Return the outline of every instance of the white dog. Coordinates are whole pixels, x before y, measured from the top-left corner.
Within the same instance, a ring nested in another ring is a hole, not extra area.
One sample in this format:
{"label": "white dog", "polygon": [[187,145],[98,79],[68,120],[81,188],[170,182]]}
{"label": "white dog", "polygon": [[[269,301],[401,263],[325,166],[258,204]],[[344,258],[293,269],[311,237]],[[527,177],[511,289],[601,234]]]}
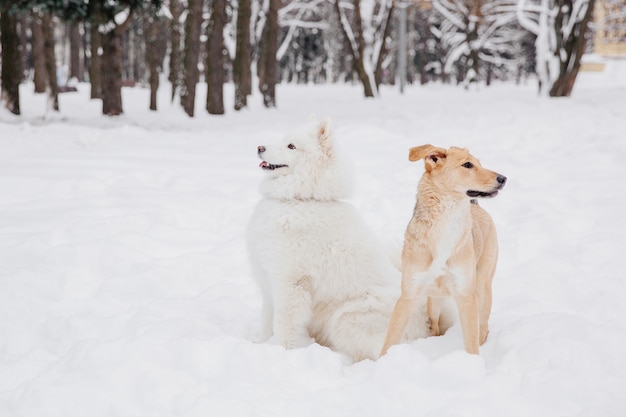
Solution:
{"label": "white dog", "polygon": [[[370,233],[353,206],[340,200],[348,195],[350,183],[333,143],[328,120],[298,130],[287,136],[283,142],[272,146],[258,146],[258,154],[265,177],[261,185],[262,200],[257,205],[248,228],[248,247],[253,271],[260,285],[263,297],[261,341],[269,340],[289,348],[305,346],[314,341],[351,356],[356,360],[377,358],[383,344],[393,306],[399,294],[400,272],[378,246],[376,238]],[[427,335],[424,310],[415,314],[413,325],[408,327],[412,333],[404,335],[405,340]]]}

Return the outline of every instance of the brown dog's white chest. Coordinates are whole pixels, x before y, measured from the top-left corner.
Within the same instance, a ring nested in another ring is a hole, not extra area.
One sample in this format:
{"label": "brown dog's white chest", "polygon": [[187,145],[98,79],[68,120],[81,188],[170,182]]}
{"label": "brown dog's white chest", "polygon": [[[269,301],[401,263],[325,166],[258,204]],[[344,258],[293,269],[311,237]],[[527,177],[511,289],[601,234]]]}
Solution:
{"label": "brown dog's white chest", "polygon": [[[452,294],[461,292],[471,284],[472,276],[470,265],[465,266],[463,260],[467,258],[468,252],[473,252],[473,242],[471,234],[471,213],[469,204],[457,204],[444,205],[445,209],[434,215],[434,213],[427,214],[417,208],[415,216],[411,221],[408,228],[403,256],[403,262],[405,266],[411,265],[411,284],[416,287],[426,287],[429,294],[437,296],[448,296]],[[405,245],[412,240],[413,244]]]}

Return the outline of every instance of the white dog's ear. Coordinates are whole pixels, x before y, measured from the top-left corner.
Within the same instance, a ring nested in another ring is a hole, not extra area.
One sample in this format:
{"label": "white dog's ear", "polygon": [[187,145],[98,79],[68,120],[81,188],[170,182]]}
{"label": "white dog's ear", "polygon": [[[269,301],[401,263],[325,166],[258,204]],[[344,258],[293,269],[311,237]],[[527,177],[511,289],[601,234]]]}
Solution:
{"label": "white dog's ear", "polygon": [[416,161],[421,159],[425,159],[425,168],[428,173],[438,164],[446,158],[447,152],[445,149],[436,147],[432,145],[428,144],[417,147],[410,148],[409,153],[409,161]]}
{"label": "white dog's ear", "polygon": [[317,135],[320,146],[324,151],[330,155],[332,146],[331,141],[332,132],[331,125],[331,119],[328,117],[326,117],[319,122],[317,129]]}

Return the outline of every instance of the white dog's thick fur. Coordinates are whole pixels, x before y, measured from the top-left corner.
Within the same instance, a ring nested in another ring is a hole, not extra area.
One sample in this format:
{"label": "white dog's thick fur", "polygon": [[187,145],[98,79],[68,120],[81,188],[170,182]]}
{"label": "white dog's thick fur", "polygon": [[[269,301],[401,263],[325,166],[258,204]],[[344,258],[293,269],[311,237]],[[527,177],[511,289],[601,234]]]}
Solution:
{"label": "white dog's thick fur", "polygon": [[[272,146],[259,146],[258,151],[265,177],[261,186],[262,199],[258,204],[248,226],[248,247],[252,268],[262,290],[263,300],[261,341],[269,340],[289,348],[310,344],[313,340],[334,350],[350,355],[356,360],[377,358],[382,346],[393,307],[399,293],[400,273],[381,249],[353,206],[340,200],[348,195],[350,183],[333,145],[329,122],[325,120],[302,128],[287,136],[283,142]],[[414,318],[415,322],[405,339],[427,335],[424,311],[419,311]]]}

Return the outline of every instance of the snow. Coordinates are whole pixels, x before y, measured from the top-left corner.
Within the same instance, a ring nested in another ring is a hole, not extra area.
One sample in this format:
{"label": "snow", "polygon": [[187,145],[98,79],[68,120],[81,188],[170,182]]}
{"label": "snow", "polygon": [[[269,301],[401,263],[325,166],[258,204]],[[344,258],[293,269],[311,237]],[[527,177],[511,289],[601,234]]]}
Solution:
{"label": "snow", "polygon": [[[404,95],[384,88],[379,99],[363,100],[361,86],[278,86],[278,110],[264,110],[258,92],[251,100],[251,109],[219,117],[200,114],[193,120],[168,101],[169,87],[162,88],[159,113],[148,112],[148,89],[124,89],[125,115],[115,119],[100,116],[100,103],[88,100],[88,86],[79,85],[79,93],[60,95],[60,115],[43,117],[46,97],[31,95],[32,86],[22,86],[22,117],[0,112],[0,415],[21,417],[206,416],[533,416],[622,417],[626,411],[626,279],[625,163],[626,87],[623,62],[613,60],[602,74],[581,73],[572,99],[538,98],[535,83],[465,90],[449,86],[409,87]],[[261,297],[251,277],[245,251],[244,229],[257,199],[260,177],[255,146],[270,143],[307,120],[310,113],[333,117],[338,143],[351,154],[358,188],[352,201],[382,240],[399,250],[423,164],[408,162],[408,147],[423,144],[467,146],[483,165],[508,176],[508,184],[497,198],[481,203],[491,213],[498,228],[500,251],[489,337],[479,357],[464,353],[458,325],[444,336],[396,346],[382,359],[357,363],[318,345],[288,351],[276,345],[254,343],[258,333]],[[232,108],[233,86],[228,86],[228,108]]]}

